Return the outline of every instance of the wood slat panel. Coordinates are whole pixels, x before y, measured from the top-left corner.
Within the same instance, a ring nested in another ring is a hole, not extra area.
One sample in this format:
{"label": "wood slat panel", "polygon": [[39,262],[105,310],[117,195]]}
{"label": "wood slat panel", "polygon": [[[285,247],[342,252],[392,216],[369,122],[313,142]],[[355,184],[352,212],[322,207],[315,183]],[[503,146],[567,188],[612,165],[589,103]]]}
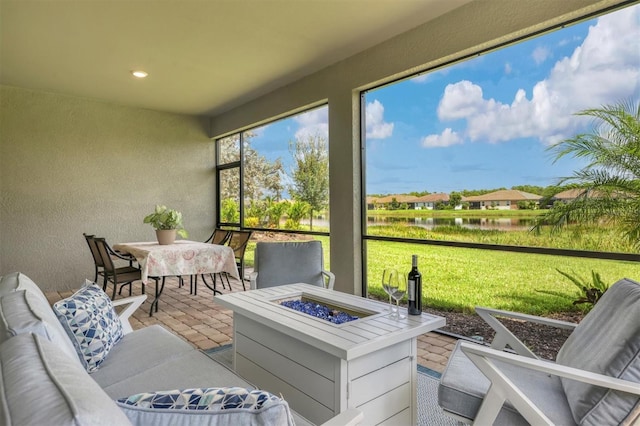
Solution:
{"label": "wood slat panel", "polygon": [[[323,376],[316,373],[302,365],[292,361],[278,353],[265,347],[254,341],[246,338],[238,339],[238,345],[237,354],[242,356],[260,366],[275,377],[282,381],[290,384],[300,391],[308,395],[329,408],[334,409],[335,383]],[[237,372],[243,377],[245,372],[237,367]],[[260,386],[268,384],[265,382],[256,382]]]}
{"label": "wood slat panel", "polygon": [[410,386],[410,375],[411,361],[408,357],[380,369],[376,370],[353,381],[351,385],[351,389],[353,393],[352,399],[355,406],[360,406],[379,397],[383,393],[392,391],[401,386],[406,385],[407,391],[403,397],[407,407],[410,406],[411,399]]}
{"label": "wood slat panel", "polygon": [[384,348],[372,354],[368,354],[355,359],[349,363],[349,379],[354,380],[372,371],[379,369],[403,359],[408,358],[412,355],[411,350],[411,342],[404,341],[389,347]]}
{"label": "wood slat panel", "polygon": [[315,424],[321,424],[331,418],[336,414],[329,408],[323,405],[309,396],[299,391],[288,384],[275,377],[258,365],[247,359],[242,356],[237,356],[236,364],[247,374],[246,379],[255,383],[264,382],[272,383],[272,385],[264,390],[280,395],[281,394],[291,407],[298,412],[303,413],[304,417]]}
{"label": "wood slat panel", "polygon": [[389,426],[408,425],[412,425],[411,414],[411,410],[408,408],[388,419],[379,424],[379,426]]}
{"label": "wood slat panel", "polygon": [[[275,348],[281,354],[294,362],[306,365],[313,371],[332,381],[335,381],[336,368],[335,363],[337,358],[308,345],[281,333],[275,333],[267,327],[245,317],[239,317],[237,320],[241,326],[243,335],[237,334],[238,338],[247,338],[271,348]],[[265,342],[265,338],[269,339]]]}
{"label": "wood slat panel", "polygon": [[[397,415],[405,410],[410,410],[410,385],[407,383],[367,403],[356,407],[365,413],[365,421],[367,425],[377,425]],[[411,425],[411,421],[399,424]]]}

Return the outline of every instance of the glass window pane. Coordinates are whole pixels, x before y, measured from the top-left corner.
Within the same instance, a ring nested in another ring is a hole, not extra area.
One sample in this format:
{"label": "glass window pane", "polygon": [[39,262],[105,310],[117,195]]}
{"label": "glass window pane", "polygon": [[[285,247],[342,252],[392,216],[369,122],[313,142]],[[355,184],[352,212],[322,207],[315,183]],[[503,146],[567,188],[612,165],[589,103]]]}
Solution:
{"label": "glass window pane", "polygon": [[231,136],[220,139],[219,138],[217,142],[218,146],[218,164],[222,165],[235,162],[240,160],[240,138],[239,133]]}
{"label": "glass window pane", "polygon": [[[630,7],[502,48],[424,75],[369,91],[365,95],[365,148],[366,234],[370,236],[388,236],[418,239],[630,253],[638,251],[625,237],[623,220],[616,225],[611,221],[627,210],[619,194],[637,198],[639,192],[613,185],[600,187],[618,190],[608,200],[595,190],[583,198],[603,202],[572,216],[560,230],[547,225],[530,232],[541,216],[561,211],[566,204],[580,199],[582,192],[575,186],[588,185],[604,175],[596,173],[582,173],[594,157],[574,152],[564,155],[549,149],[553,144],[595,131],[593,117],[579,115],[580,111],[619,105],[621,99],[632,99],[638,90],[637,81],[625,80],[622,69],[630,69],[636,75],[640,74],[640,52],[627,53],[628,42],[625,38],[609,39],[607,48],[611,55],[583,54],[602,48],[600,36],[626,28],[629,33],[639,34],[640,26],[637,17],[640,5]],[[611,174],[610,182],[620,175],[638,179],[637,172],[619,163],[613,168],[609,162],[603,169]],[[599,213],[617,199],[620,208],[595,224],[584,219],[592,212]],[[590,63],[588,68],[568,66],[571,61]],[[578,179],[563,182],[568,175]],[[587,86],[577,81],[590,81]]]}
{"label": "glass window pane", "polygon": [[243,133],[243,155],[244,227],[329,232],[328,107],[324,106],[312,110],[270,123]]}
{"label": "glass window pane", "polygon": [[219,177],[220,222],[227,223],[240,224],[240,168],[236,166],[235,168],[220,170]]}

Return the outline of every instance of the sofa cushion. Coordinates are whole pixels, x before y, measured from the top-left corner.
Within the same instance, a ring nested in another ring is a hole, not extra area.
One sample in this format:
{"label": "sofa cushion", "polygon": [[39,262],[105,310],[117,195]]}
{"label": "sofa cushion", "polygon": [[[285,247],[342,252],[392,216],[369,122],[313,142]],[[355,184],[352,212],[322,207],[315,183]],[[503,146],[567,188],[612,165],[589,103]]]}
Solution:
{"label": "sofa cushion", "polygon": [[122,325],[110,299],[100,287],[87,280],[84,286],[70,297],[57,302],[52,306],[55,312],[73,344],[80,359],[88,372],[96,371],[112,349],[123,337]]}
{"label": "sofa cushion", "polygon": [[134,424],[143,425],[147,424],[160,425],[256,425],[293,425],[293,421],[286,401],[268,392],[260,390],[252,390],[240,387],[214,387],[141,393],[116,400],[119,406]]}
{"label": "sofa cushion", "polygon": [[72,360],[50,341],[36,334],[22,334],[11,338],[0,346],[0,424],[21,426],[38,425],[75,426],[130,425],[129,421],[113,400],[109,398],[78,363]]}
{"label": "sofa cushion", "polygon": [[[640,283],[627,279],[622,279],[610,287],[594,307],[574,330],[558,353],[557,362],[564,365],[612,377],[624,379],[640,383]],[[563,378],[562,383],[576,423],[584,425],[622,424],[625,420],[630,424],[640,420],[640,397],[629,394],[614,391]]]}
{"label": "sofa cushion", "polygon": [[[123,338],[111,351],[98,370],[92,373],[92,378],[98,382],[104,388],[129,379],[155,366],[163,365],[170,360],[179,359],[195,350],[190,344],[170,332],[159,325],[152,325],[126,334]],[[142,390],[155,389],[159,388],[143,387]],[[136,392],[126,392],[123,396]],[[160,374],[160,379],[166,375]]]}
{"label": "sofa cushion", "polygon": [[[79,362],[74,348],[43,294],[35,285],[24,285],[25,282],[33,283],[22,274],[20,279],[15,279],[12,283],[22,283],[17,288],[0,296],[0,343],[13,336],[25,333],[36,333],[46,338],[59,347],[70,357]],[[9,281],[3,279],[5,284]]]}
{"label": "sofa cushion", "polygon": [[18,290],[26,290],[40,295],[45,300],[47,299],[42,291],[29,277],[22,273],[18,272],[15,272],[0,276],[0,297],[11,292]]}
{"label": "sofa cushion", "polygon": [[215,386],[220,387],[230,387],[237,386],[249,388],[255,387],[240,377],[233,371],[213,360],[199,350],[193,350],[176,358],[154,365],[148,365],[129,377],[107,386],[101,386],[106,393],[114,399],[125,397],[133,394],[146,392],[152,389],[167,389],[167,384],[171,384],[171,388],[182,389],[199,387],[203,388]]}

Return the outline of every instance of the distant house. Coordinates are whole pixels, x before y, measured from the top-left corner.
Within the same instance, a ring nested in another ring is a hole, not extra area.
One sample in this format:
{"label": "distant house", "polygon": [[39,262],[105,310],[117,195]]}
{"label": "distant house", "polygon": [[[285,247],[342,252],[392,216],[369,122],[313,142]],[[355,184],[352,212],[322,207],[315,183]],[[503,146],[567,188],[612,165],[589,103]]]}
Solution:
{"label": "distant house", "polygon": [[[565,203],[569,203],[576,199],[581,197],[594,198],[601,198],[605,195],[601,191],[595,190],[589,190],[582,188],[575,188],[560,192],[551,197],[550,202],[552,204],[558,201]],[[617,197],[622,196],[622,193],[615,193],[610,196]]]}
{"label": "distant house", "polygon": [[582,188],[576,188],[572,189],[566,190],[556,194],[550,199],[551,204],[557,201],[560,201],[564,203],[567,203],[572,201],[579,197],[584,195],[586,190]]}
{"label": "distant house", "polygon": [[415,201],[417,198],[416,196],[400,194],[393,194],[382,197],[367,197],[366,201],[368,210],[377,209],[390,209],[391,204],[395,198],[398,203],[407,205],[407,209],[415,209]]}
{"label": "distant house", "polygon": [[501,210],[518,209],[517,203],[520,201],[533,201],[538,202],[543,198],[538,195],[517,190],[500,190],[497,191],[477,196],[469,196],[464,198],[464,201],[469,202],[469,209],[478,209],[482,210],[487,209],[497,209]]}
{"label": "distant house", "polygon": [[384,208],[389,208],[394,199],[398,203],[407,205],[407,209],[415,209],[415,201],[417,198],[416,196],[400,194],[396,194],[394,195],[389,195],[378,199],[377,202],[385,206]]}
{"label": "distant house", "polygon": [[605,194],[602,190],[592,190],[581,188],[575,188],[560,192],[550,198],[549,204],[552,205],[556,202],[569,203],[579,198],[587,198],[591,199],[606,198],[632,198],[634,197],[619,191]]}
{"label": "distant house", "polygon": [[440,202],[445,203],[449,203],[450,198],[448,194],[444,193],[434,193],[436,194],[431,194],[419,197],[414,200],[415,208],[416,210],[424,209],[433,210],[436,204]]}

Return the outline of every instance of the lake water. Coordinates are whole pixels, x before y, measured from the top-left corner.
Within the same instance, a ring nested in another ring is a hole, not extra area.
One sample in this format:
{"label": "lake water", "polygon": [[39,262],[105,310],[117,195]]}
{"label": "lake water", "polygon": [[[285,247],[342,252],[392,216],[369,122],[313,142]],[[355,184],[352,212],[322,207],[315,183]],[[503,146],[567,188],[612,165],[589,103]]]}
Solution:
{"label": "lake water", "polygon": [[432,229],[438,226],[459,226],[470,229],[493,230],[514,231],[529,230],[535,223],[535,218],[519,217],[472,217],[450,218],[416,217],[398,217],[368,216],[367,221],[368,225],[389,225],[403,223],[428,229]]}
{"label": "lake water", "polygon": [[[459,226],[470,229],[516,231],[529,230],[535,223],[535,218],[531,217],[472,217],[450,218],[416,217],[380,216],[367,216],[367,222],[368,226],[379,226],[405,224],[421,227],[427,229],[432,229],[438,226]],[[329,227],[329,220],[317,219],[313,219],[314,226],[325,227]],[[308,224],[308,220],[303,220],[302,223]]]}

